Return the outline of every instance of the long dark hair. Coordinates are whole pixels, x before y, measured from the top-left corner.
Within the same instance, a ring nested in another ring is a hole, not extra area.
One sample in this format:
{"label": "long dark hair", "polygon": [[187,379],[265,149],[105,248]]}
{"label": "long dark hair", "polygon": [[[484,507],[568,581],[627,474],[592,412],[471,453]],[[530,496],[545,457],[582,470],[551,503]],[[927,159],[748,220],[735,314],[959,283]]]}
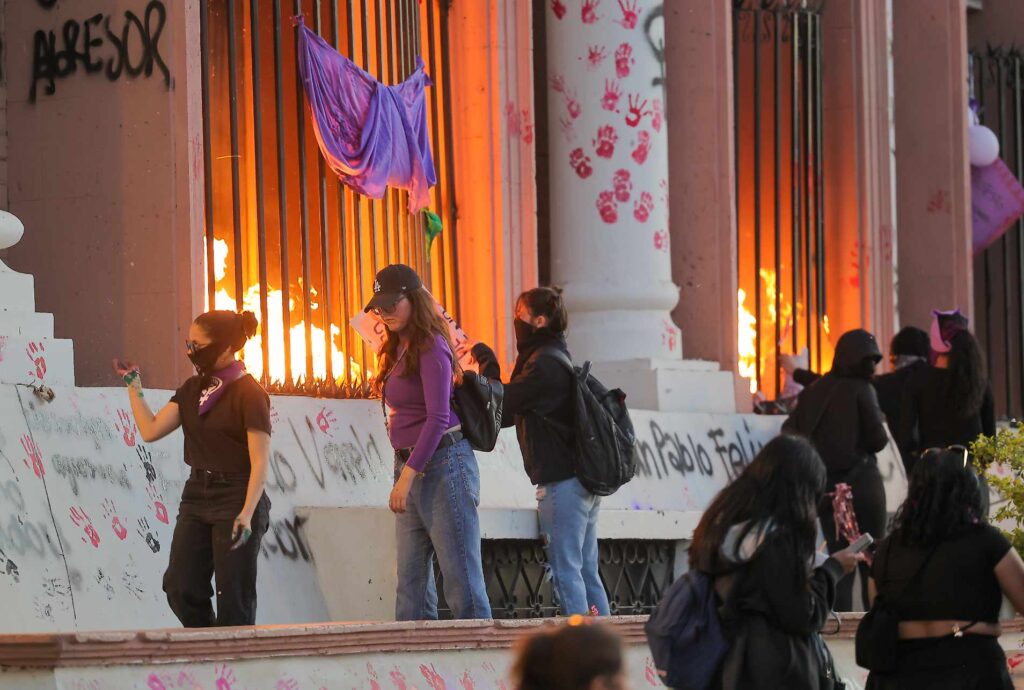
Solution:
{"label": "long dark hair", "polygon": [[547,329],[557,334],[564,333],[568,328],[568,314],[562,296],[562,289],[557,286],[542,286],[523,292],[518,298],[516,304],[525,306],[534,317],[543,316],[547,318]]}
{"label": "long dark hair", "polygon": [[[408,350],[404,356],[403,377],[415,376],[419,371],[419,359],[421,354],[433,347],[434,337],[441,336],[447,344],[452,355],[454,381],[457,386],[462,383],[463,371],[457,359],[447,324],[436,308],[433,299],[423,288],[407,292],[406,297],[411,305],[411,314],[406,329],[408,336]],[[398,334],[385,327],[386,334],[384,343],[379,354],[378,374],[373,383],[373,392],[379,396],[383,388],[384,378],[390,374],[396,363],[400,338]]]}
{"label": "long dark hair", "polygon": [[236,352],[242,349],[248,339],[256,334],[258,327],[258,322],[253,312],[249,311],[238,313],[227,310],[214,310],[203,313],[194,319],[194,323],[202,329],[212,341],[221,344],[225,347],[230,347],[232,352]]}
{"label": "long dark hair", "polygon": [[964,419],[978,414],[983,403],[988,384],[985,362],[976,338],[968,330],[960,330],[950,339],[950,350],[948,354],[948,366],[951,376],[949,398]]}
{"label": "long dark hair", "polygon": [[690,568],[712,573],[724,572],[733,566],[721,553],[721,546],[733,525],[747,523],[737,541],[741,541],[753,529],[770,519],[776,532],[791,539],[801,559],[809,561],[813,554],[817,535],[817,505],[826,487],[826,471],[823,461],[811,443],[802,437],[782,435],[770,441],[734,481],[721,490],[704,513],[695,531],[689,554]]}
{"label": "long dark hair", "polygon": [[603,625],[597,624],[582,625],[566,625],[553,630],[540,631],[523,638],[519,644],[512,672],[516,690],[587,690],[596,678],[611,678],[623,672],[624,656],[621,640]]}
{"label": "long dark hair", "polygon": [[907,497],[895,516],[894,531],[904,545],[930,547],[959,534],[981,520],[981,491],[975,471],[969,462],[965,464],[965,450],[934,450],[925,452],[914,465],[909,482]]}

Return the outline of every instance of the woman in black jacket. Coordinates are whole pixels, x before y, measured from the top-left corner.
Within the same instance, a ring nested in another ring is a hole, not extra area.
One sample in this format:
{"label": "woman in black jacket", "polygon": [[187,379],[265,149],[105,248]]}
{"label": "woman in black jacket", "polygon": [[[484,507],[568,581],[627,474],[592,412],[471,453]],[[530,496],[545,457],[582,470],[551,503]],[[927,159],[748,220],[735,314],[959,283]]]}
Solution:
{"label": "woman in black jacket", "polygon": [[861,557],[844,549],[826,558],[815,550],[817,531],[817,505],[825,488],[826,470],[819,455],[807,440],[791,436],[779,436],[767,444],[737,479],[721,491],[701,517],[689,551],[690,567],[714,577],[716,591],[724,603],[719,613],[731,645],[713,687],[717,690],[752,690],[785,688],[789,690],[828,690],[829,656],[817,634],[826,622],[833,603],[838,579],[850,572]]}
{"label": "woman in black jacket", "polygon": [[[882,354],[873,335],[860,329],[845,333],[838,341],[831,371],[801,392],[796,409],[783,425],[783,430],[809,438],[823,459],[827,473],[826,491],[832,493],[838,483],[850,484],[859,529],[878,539],[884,536],[886,521],[886,505],[883,481],[874,454],[887,446],[888,439],[877,397],[871,379]],[[825,500],[819,508],[822,527],[831,553],[843,548],[849,544],[837,531],[830,500]],[[852,611],[853,576],[849,575],[840,582],[836,598],[836,611]],[[865,564],[861,569],[863,601],[867,601],[867,568]]]}
{"label": "woman in black jacket", "polygon": [[[503,425],[515,424],[526,471],[537,492],[540,529],[562,615],[585,614],[595,611],[600,615],[610,615],[609,603],[598,573],[597,522],[601,499],[584,488],[575,475],[572,401],[576,383],[565,338],[568,320],[560,288],[540,287],[521,294],[516,303],[514,324],[518,355],[510,380],[504,387]],[[493,350],[479,343],[473,350],[482,374],[491,378],[500,378],[500,371]]]}

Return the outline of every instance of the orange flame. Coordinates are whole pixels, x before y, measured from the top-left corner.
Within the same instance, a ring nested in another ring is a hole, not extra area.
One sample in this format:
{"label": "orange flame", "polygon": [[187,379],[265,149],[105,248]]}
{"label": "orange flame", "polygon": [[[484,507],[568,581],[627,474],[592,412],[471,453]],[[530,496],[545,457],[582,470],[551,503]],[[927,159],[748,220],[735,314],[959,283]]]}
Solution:
{"label": "orange flame", "polygon": [[[281,290],[268,290],[268,313],[261,315],[267,330],[269,363],[267,370],[269,381],[285,381],[284,324]],[[291,350],[290,355],[293,378],[298,382],[305,380],[307,346],[304,321],[300,320],[289,328]],[[323,380],[327,377],[327,354],[324,330],[312,323],[310,327],[312,348],[313,378]],[[262,377],[264,370],[262,335],[262,325],[257,334],[246,343],[242,353],[248,372],[258,379]],[[340,327],[332,323],[330,327],[332,371],[338,384],[344,384],[345,354],[336,344],[341,335]],[[219,282],[225,275],[229,247],[224,240],[214,239],[214,277]],[[260,316],[260,288],[257,284],[248,286],[243,293],[243,308]],[[237,309],[236,299],[224,289],[218,289],[214,297],[214,308],[233,311]],[[349,384],[359,384],[365,380],[364,371],[354,358],[349,357]],[[294,314],[295,300],[289,296],[289,312]],[[315,311],[320,306],[313,300],[310,307]],[[311,298],[316,296],[315,289],[310,288]],[[207,296],[206,308],[210,309]]]}

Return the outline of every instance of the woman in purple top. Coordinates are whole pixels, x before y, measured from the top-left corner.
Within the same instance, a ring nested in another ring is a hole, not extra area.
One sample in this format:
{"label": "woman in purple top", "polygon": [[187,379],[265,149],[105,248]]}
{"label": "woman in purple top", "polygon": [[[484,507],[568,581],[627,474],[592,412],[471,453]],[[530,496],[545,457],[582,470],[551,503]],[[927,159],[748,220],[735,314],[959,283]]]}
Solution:
{"label": "woman in purple top", "polygon": [[492,617],[482,571],[479,522],[480,474],[475,454],[461,432],[461,423],[452,407],[453,384],[461,383],[462,370],[454,356],[448,329],[414,269],[400,264],[384,268],[376,275],[373,297],[364,310],[376,312],[386,326],[386,338],[380,354],[380,373],[374,385],[385,408],[389,437],[395,450],[395,482],[388,504],[397,517],[396,530],[398,565],[396,620],[437,619],[437,598],[431,562],[435,553],[443,576],[445,597],[455,619]]}

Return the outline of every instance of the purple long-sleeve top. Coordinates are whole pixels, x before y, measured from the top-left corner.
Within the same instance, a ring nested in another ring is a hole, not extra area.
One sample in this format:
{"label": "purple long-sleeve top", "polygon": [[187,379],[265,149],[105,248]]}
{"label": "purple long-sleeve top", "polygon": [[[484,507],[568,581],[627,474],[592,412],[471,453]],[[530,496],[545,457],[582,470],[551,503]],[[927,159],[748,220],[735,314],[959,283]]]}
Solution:
{"label": "purple long-sleeve top", "polygon": [[387,380],[383,391],[388,410],[388,430],[391,443],[394,449],[414,448],[407,463],[409,467],[421,473],[436,450],[441,438],[447,430],[459,425],[460,421],[451,406],[453,369],[451,352],[445,340],[439,335],[435,335],[432,347],[420,354],[418,375],[405,376],[405,363],[401,360]]}

